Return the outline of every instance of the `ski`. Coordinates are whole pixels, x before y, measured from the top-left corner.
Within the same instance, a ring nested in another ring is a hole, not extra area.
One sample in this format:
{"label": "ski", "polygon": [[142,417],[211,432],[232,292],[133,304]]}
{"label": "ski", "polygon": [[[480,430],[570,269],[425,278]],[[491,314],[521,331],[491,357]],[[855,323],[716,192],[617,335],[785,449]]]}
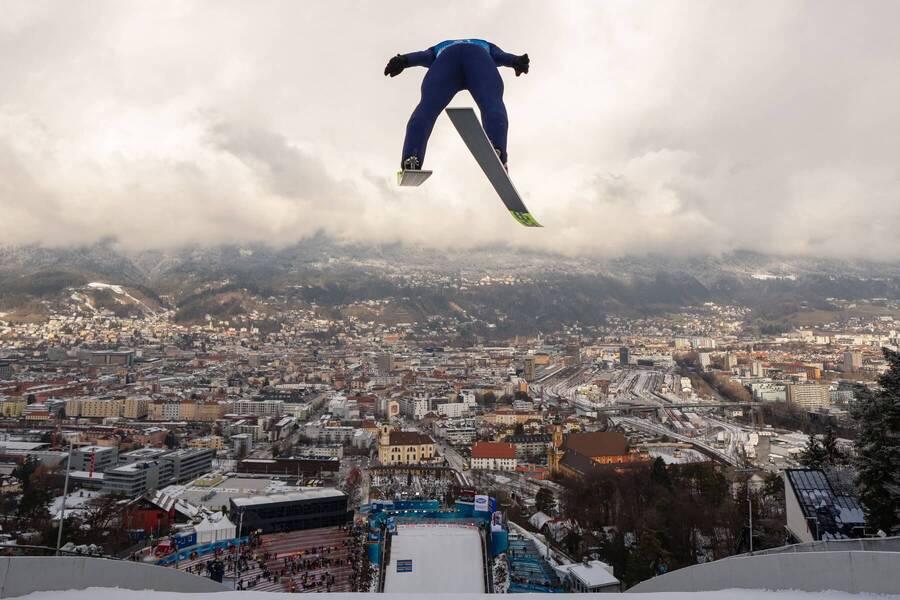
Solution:
{"label": "ski", "polygon": [[447,108],[446,111],[451,121],[504,204],[516,221],[527,227],[542,227],[530,213],[515,188],[473,109],[468,108]]}

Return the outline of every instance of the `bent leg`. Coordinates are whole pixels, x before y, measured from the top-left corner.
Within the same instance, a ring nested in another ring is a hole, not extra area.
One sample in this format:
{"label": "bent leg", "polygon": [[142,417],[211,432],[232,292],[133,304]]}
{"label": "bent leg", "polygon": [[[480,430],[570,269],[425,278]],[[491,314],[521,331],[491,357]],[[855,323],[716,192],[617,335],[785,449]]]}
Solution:
{"label": "bent leg", "polygon": [[424,163],[426,148],[436,120],[452,99],[463,86],[461,69],[459,63],[452,54],[446,56],[442,55],[430,67],[423,80],[421,88],[421,99],[408,121],[401,162],[412,155],[418,157],[421,167]]}
{"label": "bent leg", "polygon": [[466,86],[479,108],[484,129],[493,146],[500,151],[500,159],[504,166],[507,162],[507,144],[508,122],[507,112],[503,100],[504,83],[492,59],[483,50],[480,54],[472,53],[465,63],[465,72]]}

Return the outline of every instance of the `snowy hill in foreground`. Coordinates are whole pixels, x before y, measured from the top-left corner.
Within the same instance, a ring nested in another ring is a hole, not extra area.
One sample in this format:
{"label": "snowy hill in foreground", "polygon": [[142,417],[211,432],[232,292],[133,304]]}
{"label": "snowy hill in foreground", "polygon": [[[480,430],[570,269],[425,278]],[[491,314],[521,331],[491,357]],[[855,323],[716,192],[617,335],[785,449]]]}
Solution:
{"label": "snowy hill in foreground", "polygon": [[[900,596],[892,596],[861,594],[852,594],[844,592],[823,592],[815,593],[792,591],[739,590],[690,593],[629,594],[623,597],[628,600],[856,600],[894,598],[900,598]],[[140,592],[140,600],[276,600],[285,594],[258,592],[230,592],[211,594],[190,594],[163,592]],[[62,592],[40,592],[21,597],[28,600],[120,600],[123,596],[122,591],[115,589],[93,588],[85,590],[73,590]],[[329,600],[359,600],[364,597],[373,600],[408,600],[412,596],[403,593],[367,594],[333,593],[328,595]],[[458,593],[456,594],[429,594],[428,598],[451,600],[485,600],[493,596],[485,594]],[[558,594],[528,594],[529,600],[560,598]],[[595,594],[568,594],[565,598],[597,598]]]}

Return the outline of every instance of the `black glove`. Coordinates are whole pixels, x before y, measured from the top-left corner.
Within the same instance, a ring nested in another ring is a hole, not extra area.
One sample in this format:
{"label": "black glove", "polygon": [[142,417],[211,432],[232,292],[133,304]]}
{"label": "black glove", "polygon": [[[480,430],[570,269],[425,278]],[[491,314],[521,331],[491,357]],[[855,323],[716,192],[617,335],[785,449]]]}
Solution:
{"label": "black glove", "polygon": [[409,66],[408,59],[404,56],[398,54],[390,59],[384,71],[384,75],[394,77],[402,72],[405,68]]}
{"label": "black glove", "polygon": [[527,53],[516,58],[512,66],[513,66],[515,73],[517,77],[523,73],[527,74],[529,71],[529,67],[530,61]]}

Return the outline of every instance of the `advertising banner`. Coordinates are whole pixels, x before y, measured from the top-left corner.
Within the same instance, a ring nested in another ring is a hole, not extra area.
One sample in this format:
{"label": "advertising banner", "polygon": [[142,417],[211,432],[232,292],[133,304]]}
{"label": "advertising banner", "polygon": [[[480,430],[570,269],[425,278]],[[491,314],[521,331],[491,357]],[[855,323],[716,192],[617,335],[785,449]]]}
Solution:
{"label": "advertising banner", "polygon": [[396,572],[400,573],[405,572],[412,572],[413,568],[413,563],[412,559],[402,559],[397,561],[396,566]]}
{"label": "advertising banner", "polygon": [[470,488],[464,488],[460,490],[458,500],[459,502],[469,504],[473,503],[476,493],[474,489]]}
{"label": "advertising banner", "polygon": [[474,498],[474,511],[488,512],[490,510],[489,501],[488,495],[476,494]]}

